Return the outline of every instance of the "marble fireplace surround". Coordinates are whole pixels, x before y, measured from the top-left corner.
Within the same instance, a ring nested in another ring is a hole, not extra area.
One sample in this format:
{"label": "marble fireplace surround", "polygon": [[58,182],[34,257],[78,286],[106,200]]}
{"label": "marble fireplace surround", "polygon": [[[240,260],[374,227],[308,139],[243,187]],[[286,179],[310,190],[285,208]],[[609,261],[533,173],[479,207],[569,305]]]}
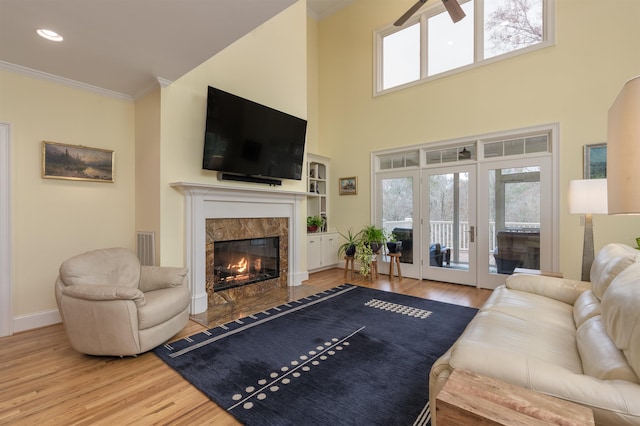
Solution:
{"label": "marble fireplace surround", "polygon": [[283,217],[289,219],[288,240],[288,286],[300,285],[308,276],[307,270],[302,271],[301,260],[301,250],[306,236],[303,219],[300,210],[306,199],[306,193],[238,186],[211,185],[185,182],[173,182],[171,186],[181,191],[185,198],[185,223],[186,265],[189,269],[189,281],[192,293],[191,314],[195,315],[206,311],[208,307],[208,296],[206,288],[206,219],[243,218],[264,218]]}

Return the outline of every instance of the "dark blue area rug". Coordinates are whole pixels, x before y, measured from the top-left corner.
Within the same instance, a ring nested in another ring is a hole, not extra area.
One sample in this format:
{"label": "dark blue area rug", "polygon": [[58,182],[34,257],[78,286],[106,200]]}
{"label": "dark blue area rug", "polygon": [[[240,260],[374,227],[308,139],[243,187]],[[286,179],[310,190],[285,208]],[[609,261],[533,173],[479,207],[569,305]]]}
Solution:
{"label": "dark blue area rug", "polygon": [[347,284],[241,319],[157,348],[153,351],[186,379],[244,424],[257,426],[272,425],[427,425],[430,421],[428,398],[429,371],[433,362],[450,347],[476,313],[475,309]]}

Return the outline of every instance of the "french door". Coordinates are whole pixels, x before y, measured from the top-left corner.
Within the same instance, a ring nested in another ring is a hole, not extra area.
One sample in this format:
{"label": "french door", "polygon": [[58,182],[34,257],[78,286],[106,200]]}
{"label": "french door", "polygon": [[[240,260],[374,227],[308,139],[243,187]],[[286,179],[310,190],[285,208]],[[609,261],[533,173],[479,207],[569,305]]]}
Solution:
{"label": "french door", "polygon": [[476,286],[477,255],[476,241],[476,165],[441,167],[424,170],[422,175],[424,205],[423,210],[423,235],[425,239],[423,254],[423,277],[428,279]]}
{"label": "french door", "polygon": [[[376,199],[376,216],[382,220],[380,224],[388,236],[393,235],[397,241],[402,241],[401,255],[400,259],[402,275],[406,277],[420,278],[421,245],[420,225],[420,204],[419,200],[420,188],[419,171],[413,171],[391,172],[376,176],[376,186],[379,190]],[[383,254],[378,261],[379,270],[387,273],[389,268],[389,258]]]}
{"label": "french door", "polygon": [[[403,276],[477,286],[481,288],[495,288],[518,268],[554,271],[558,268],[558,239],[553,237],[558,232],[557,153],[558,129],[556,125],[546,125],[442,144],[431,144],[409,149],[374,154],[373,221],[403,242],[401,262]],[[383,259],[381,270],[385,271],[388,266]]]}

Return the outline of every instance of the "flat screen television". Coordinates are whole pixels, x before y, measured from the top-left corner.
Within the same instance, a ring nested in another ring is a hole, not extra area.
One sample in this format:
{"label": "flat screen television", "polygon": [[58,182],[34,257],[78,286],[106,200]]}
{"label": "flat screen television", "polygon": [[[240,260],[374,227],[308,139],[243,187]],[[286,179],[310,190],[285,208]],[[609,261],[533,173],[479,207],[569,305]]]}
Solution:
{"label": "flat screen television", "polygon": [[301,180],[307,121],[291,115],[212,87],[208,87],[207,109],[203,162],[203,169],[229,173],[239,175]]}

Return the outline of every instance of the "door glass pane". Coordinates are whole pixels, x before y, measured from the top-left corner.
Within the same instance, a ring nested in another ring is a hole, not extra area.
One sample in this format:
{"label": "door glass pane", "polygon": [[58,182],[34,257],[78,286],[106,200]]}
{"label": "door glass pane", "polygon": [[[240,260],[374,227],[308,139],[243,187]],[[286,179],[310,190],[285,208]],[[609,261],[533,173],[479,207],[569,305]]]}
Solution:
{"label": "door glass pane", "polygon": [[468,201],[469,189],[469,173],[451,173],[435,175],[431,175],[429,179],[430,240],[429,267],[435,267],[452,268],[464,270],[469,270],[469,205]]}
{"label": "door glass pane", "polygon": [[413,178],[409,177],[394,178],[382,179],[382,216],[383,228],[387,235],[393,233],[398,241],[402,241],[401,255],[400,260],[403,263],[413,263],[413,235],[414,231],[413,222],[413,213],[414,209],[413,202]]}
{"label": "door glass pane", "polygon": [[533,269],[540,269],[540,166],[530,167],[489,170],[489,257],[488,261],[489,273],[512,274],[515,268],[519,267]]}

